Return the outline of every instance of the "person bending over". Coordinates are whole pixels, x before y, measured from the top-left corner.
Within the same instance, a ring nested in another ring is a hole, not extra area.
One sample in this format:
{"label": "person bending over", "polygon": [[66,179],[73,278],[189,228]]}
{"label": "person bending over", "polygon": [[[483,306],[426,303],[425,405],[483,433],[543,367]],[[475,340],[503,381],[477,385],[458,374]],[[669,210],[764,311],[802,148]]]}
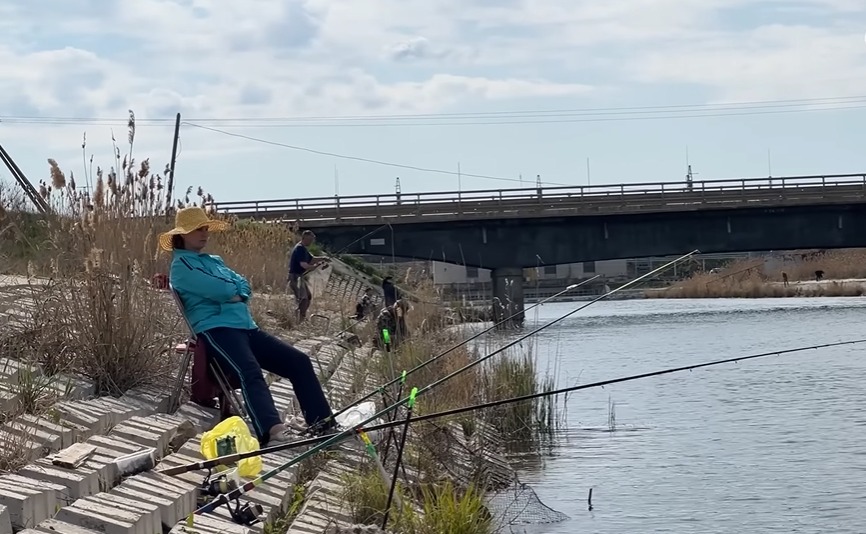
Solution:
{"label": "person bending over", "polygon": [[172,253],[169,281],[180,296],[184,312],[197,337],[205,343],[209,357],[214,357],[221,366],[234,372],[238,377],[257,437],[263,447],[269,442],[286,442],[293,439],[279,415],[263,375],[262,368],[289,380],[300,405],[306,424],[312,426],[327,419],[329,423],[320,425],[319,434],[332,434],[338,429],[331,419],[332,412],[308,355],[260,329],[251,316],[249,307],[252,291],[247,280],[227,266],[219,256],[203,253],[210,231],[222,231],[228,226],[226,222],[210,219],[203,209],[195,207],[178,210],[175,228],[158,236],[161,248]]}

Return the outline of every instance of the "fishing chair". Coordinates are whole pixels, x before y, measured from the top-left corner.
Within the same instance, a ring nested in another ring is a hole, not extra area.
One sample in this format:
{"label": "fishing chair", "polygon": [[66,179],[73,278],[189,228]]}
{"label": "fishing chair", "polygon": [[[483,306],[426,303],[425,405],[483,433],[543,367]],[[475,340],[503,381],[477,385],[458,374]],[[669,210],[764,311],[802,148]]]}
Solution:
{"label": "fishing chair", "polygon": [[169,282],[168,287],[181,315],[186,323],[189,331],[189,339],[175,346],[175,352],[182,357],[180,369],[171,400],[172,411],[178,407],[182,390],[192,361],[191,392],[191,402],[207,408],[215,408],[219,405],[221,421],[235,415],[250,420],[245,408],[235,391],[241,387],[238,377],[233,374],[227,375],[215,360],[208,357],[205,344],[199,342],[187,317],[178,292]]}

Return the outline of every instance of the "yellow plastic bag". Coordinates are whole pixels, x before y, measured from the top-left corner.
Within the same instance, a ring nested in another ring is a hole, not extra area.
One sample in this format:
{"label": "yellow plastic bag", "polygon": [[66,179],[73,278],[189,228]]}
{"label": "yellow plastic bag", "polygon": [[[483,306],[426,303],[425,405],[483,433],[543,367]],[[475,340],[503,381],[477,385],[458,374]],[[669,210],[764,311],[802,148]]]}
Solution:
{"label": "yellow plastic bag", "polygon": [[[202,455],[208,460],[229,454],[250,452],[259,450],[259,441],[252,436],[246,423],[239,416],[233,416],[221,422],[211,430],[202,435],[200,450]],[[262,461],[260,455],[240,460],[237,464],[239,476],[249,479],[257,477],[262,469]],[[222,470],[231,466],[222,466]]]}

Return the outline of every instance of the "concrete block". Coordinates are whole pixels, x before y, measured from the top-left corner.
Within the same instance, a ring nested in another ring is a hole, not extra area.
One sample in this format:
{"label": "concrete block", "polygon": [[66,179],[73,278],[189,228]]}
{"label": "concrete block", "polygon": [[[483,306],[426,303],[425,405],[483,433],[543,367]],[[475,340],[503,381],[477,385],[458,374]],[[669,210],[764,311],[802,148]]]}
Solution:
{"label": "concrete block", "polygon": [[145,503],[149,503],[157,507],[159,514],[159,521],[162,526],[169,529],[183,517],[178,515],[178,508],[172,500],[163,495],[156,495],[140,492],[125,484],[123,484],[110,491],[110,494],[127,499]]}
{"label": "concrete block", "polygon": [[133,453],[146,449],[147,447],[128,440],[122,437],[113,435],[107,436],[96,435],[90,438],[85,442],[97,447],[96,453],[102,455],[114,458]]}
{"label": "concrete block", "polygon": [[65,487],[68,494],[73,501],[100,492],[98,472],[83,465],[76,469],[72,470],[54,466],[49,460],[45,459],[30,464],[18,471],[19,475],[28,477],[36,480],[53,483]]}
{"label": "concrete block", "polygon": [[94,390],[93,384],[88,381],[75,376],[57,373],[59,374],[54,375],[52,383],[57,385],[60,394],[67,399],[83,399],[93,394]]}
{"label": "concrete block", "polygon": [[6,424],[3,428],[8,433],[30,438],[34,442],[39,444],[48,452],[58,452],[62,447],[62,437],[58,434],[43,430],[31,424],[25,423],[19,420],[14,421]]}
{"label": "concrete block", "polygon": [[142,515],[106,505],[100,502],[92,502],[93,497],[77,500],[72,506],[65,507],[58,511],[54,519],[80,527],[106,534],[154,534],[145,530]]}
{"label": "concrete block", "polygon": [[18,451],[24,458],[28,462],[33,461],[43,456],[43,448],[41,444],[37,443],[28,435],[22,435],[19,433],[13,433],[7,432],[0,426],[0,449],[8,452],[12,450]]}
{"label": "concrete block", "polygon": [[141,502],[110,493],[100,493],[89,498],[92,502],[100,502],[120,510],[125,510],[133,513],[140,514],[145,532],[152,534],[162,534],[162,526],[160,514],[158,506],[145,502]]}
{"label": "concrete block", "polygon": [[134,401],[150,408],[151,412],[166,412],[169,407],[169,393],[165,391],[161,391],[153,388],[136,388],[125,393],[121,399]]}
{"label": "concrete block", "polygon": [[77,442],[78,435],[75,428],[59,424],[51,421],[46,418],[27,414],[19,417],[18,420],[27,425],[30,425],[37,429],[47,433],[58,435],[61,437],[61,448],[65,448],[70,446]]}
{"label": "concrete block", "polygon": [[4,358],[0,358],[0,374],[4,375],[3,381],[9,383],[16,384],[24,380],[27,374],[38,377],[42,375],[40,367],[36,365],[31,365],[21,361]]}
{"label": "concrete block", "polygon": [[196,486],[178,479],[152,473],[144,473],[127,479],[118,489],[128,489],[137,493],[163,497],[171,501],[172,505],[168,510],[164,510],[163,520],[165,524],[166,517],[170,518],[175,516],[168,528],[176,522],[192,513],[197,507],[198,490]]}
{"label": "concrete block", "polygon": [[93,434],[103,433],[108,427],[109,422],[112,417],[106,409],[92,406],[84,403],[87,401],[78,401],[76,402],[67,402],[55,404],[54,408],[60,416],[60,419],[83,426],[91,430]]}
{"label": "concrete block", "polygon": [[84,528],[73,524],[55,520],[56,519],[48,519],[39,524],[34,531],[43,534],[98,534],[98,531]]}
{"label": "concrete block", "polygon": [[117,485],[120,481],[119,470],[114,462],[114,458],[105,456],[98,454],[94,454],[85,461],[83,467],[94,470],[98,475],[100,491],[105,491]]}
{"label": "concrete block", "polygon": [[13,532],[10,515],[8,509],[4,506],[0,504],[0,534],[12,534]]}
{"label": "concrete block", "polygon": [[184,403],[176,413],[184,417],[193,422],[198,432],[208,431],[215,426],[219,420],[219,410],[202,407],[192,403]]}
{"label": "concrete block", "polygon": [[28,477],[17,474],[5,474],[0,477],[0,483],[16,484],[20,487],[25,488],[30,488],[42,491],[50,491],[54,493],[55,502],[54,506],[48,508],[49,517],[53,514],[57,506],[71,503],[73,499],[70,498],[67,488],[61,485],[45,481],[36,480]]}
{"label": "concrete block", "polygon": [[17,409],[19,397],[14,388],[10,385],[1,381],[0,382],[0,413],[11,413]]}
{"label": "concrete block", "polygon": [[139,406],[135,406],[109,397],[100,397],[100,398],[81,402],[89,406],[105,411],[108,416],[108,427],[110,428],[135,415],[146,415],[149,411]]}
{"label": "concrete block", "polygon": [[168,435],[161,433],[149,430],[139,425],[135,425],[128,422],[124,422],[114,427],[109,436],[113,438],[118,437],[130,442],[136,443],[144,448],[155,448],[158,456],[162,456],[162,452],[167,448],[168,442]]}
{"label": "concrete block", "polygon": [[13,528],[17,530],[32,527],[51,516],[56,506],[56,496],[52,490],[22,487],[14,483],[6,481],[0,481],[0,504],[7,508]]}
{"label": "concrete block", "polygon": [[237,524],[230,520],[227,521],[211,515],[198,515],[193,518],[193,524],[192,528],[188,527],[185,520],[180,522],[171,529],[170,534],[251,534],[256,531],[246,526]]}

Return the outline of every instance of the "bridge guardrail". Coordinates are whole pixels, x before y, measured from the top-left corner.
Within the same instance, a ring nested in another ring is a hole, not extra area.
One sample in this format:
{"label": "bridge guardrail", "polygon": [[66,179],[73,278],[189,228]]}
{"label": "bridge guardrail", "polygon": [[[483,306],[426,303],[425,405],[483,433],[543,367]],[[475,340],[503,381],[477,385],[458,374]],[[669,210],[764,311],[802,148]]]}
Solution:
{"label": "bridge guardrail", "polygon": [[717,207],[721,205],[818,203],[866,198],[866,174],[842,174],[838,175],[754,178],[670,183],[661,182],[608,185],[410,193],[406,194],[365,195],[223,202],[213,203],[217,211],[245,216],[283,216],[292,220],[355,223],[409,218],[476,217],[499,215],[513,216],[576,213],[598,213],[667,211],[673,209],[696,209]]}

